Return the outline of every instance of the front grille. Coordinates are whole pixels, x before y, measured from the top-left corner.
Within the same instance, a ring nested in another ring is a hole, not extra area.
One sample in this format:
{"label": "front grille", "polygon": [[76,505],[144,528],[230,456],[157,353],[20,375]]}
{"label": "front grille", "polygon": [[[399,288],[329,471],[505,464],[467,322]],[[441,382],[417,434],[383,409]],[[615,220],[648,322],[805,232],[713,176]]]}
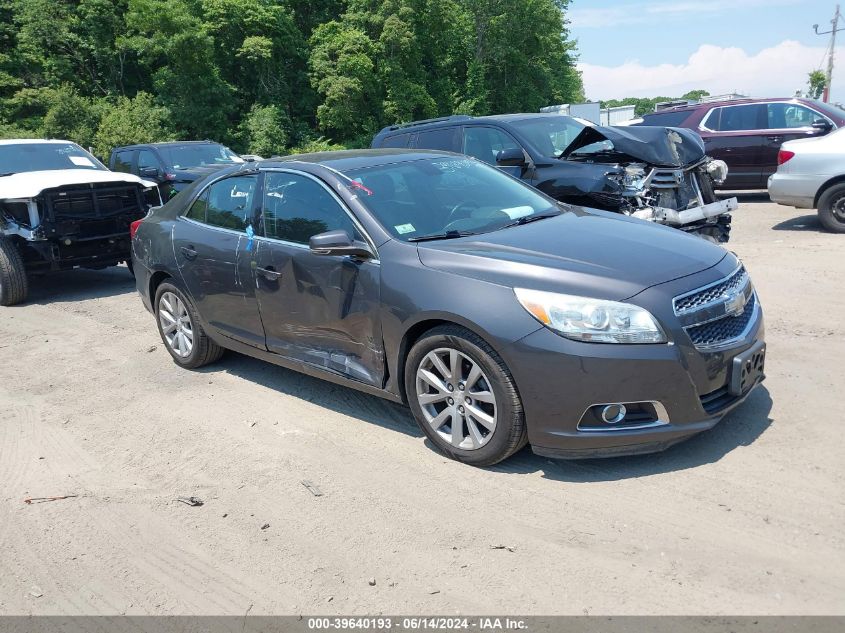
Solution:
{"label": "front grille", "polygon": [[734,403],[739,398],[729,393],[728,385],[726,385],[708,394],[699,397],[703,408],[709,414],[713,414],[725,409]]}
{"label": "front grille", "polygon": [[685,175],[683,171],[675,170],[655,170],[650,182],[650,187],[657,189],[667,189],[679,187],[685,179]]}
{"label": "front grille", "polygon": [[737,316],[729,316],[700,325],[686,328],[687,333],[696,347],[711,347],[738,338],[744,333],[752,318],[756,304],[756,295],[752,294],[745,307],[743,313]]}
{"label": "front grille", "polygon": [[716,284],[677,298],[674,301],[674,307],[676,315],[680,315],[692,311],[709,304],[716,303],[725,296],[731,294],[739,289],[744,288],[749,279],[744,266],[740,266],[735,273],[726,279]]}
{"label": "front grille", "polygon": [[91,185],[53,190],[45,193],[45,199],[52,219],[57,220],[73,219],[73,220],[105,218],[125,214],[137,214],[143,210],[143,203],[141,199],[139,187],[134,185],[117,185],[110,183]]}

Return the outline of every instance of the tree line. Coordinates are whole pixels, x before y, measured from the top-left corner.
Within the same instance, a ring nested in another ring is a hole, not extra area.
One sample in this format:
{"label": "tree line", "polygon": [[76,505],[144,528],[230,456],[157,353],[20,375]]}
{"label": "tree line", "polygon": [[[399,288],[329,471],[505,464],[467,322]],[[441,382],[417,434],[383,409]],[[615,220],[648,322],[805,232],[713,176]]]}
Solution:
{"label": "tree line", "polygon": [[456,113],[481,114],[537,110],[544,105],[583,101],[583,89],[566,23],[569,0],[0,0],[0,137],[69,138],[105,157],[116,145],[178,139],[215,139],[238,151],[266,155],[343,146],[368,146],[372,134],[384,125]]}

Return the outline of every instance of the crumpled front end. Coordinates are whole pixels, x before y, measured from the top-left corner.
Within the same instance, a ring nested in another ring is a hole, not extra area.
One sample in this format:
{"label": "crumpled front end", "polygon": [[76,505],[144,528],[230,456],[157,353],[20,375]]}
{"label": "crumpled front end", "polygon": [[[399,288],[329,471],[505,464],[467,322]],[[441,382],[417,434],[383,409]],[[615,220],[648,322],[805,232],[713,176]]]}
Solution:
{"label": "crumpled front end", "polygon": [[618,128],[593,126],[585,128],[560,157],[583,170],[592,168],[597,179],[601,177],[600,185],[584,190],[587,199],[586,204],[670,226],[722,243],[729,240],[731,212],[739,207],[736,198],[721,200],[716,197],[714,188],[724,183],[728,173],[727,163],[706,156],[702,140],[690,130],[658,127]]}
{"label": "crumpled front end", "polygon": [[14,237],[19,243],[28,270],[37,272],[78,267],[100,268],[114,265],[128,259],[130,251],[129,223],[144,217],[151,206],[157,204],[157,191],[139,183],[117,182],[73,184],[44,190],[37,197],[0,200],[0,224],[3,234]]}

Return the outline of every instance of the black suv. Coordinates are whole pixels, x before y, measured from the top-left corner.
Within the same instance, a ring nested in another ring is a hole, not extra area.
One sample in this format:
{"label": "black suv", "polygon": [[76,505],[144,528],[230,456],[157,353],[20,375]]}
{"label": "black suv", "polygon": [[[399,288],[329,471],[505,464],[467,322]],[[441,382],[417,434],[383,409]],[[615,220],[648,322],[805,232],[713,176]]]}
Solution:
{"label": "black suv", "polygon": [[557,114],[530,113],[475,117],[460,115],[386,127],[373,138],[372,148],[412,148],[442,150],[466,154],[499,168],[561,201],[615,212],[671,226],[716,242],[727,242],[730,228],[730,211],[737,208],[736,199],[718,200],[713,188],[723,182],[727,174],[726,163],[708,158],[700,137],[690,130],[664,127],[601,127],[579,119]]}
{"label": "black suv", "polygon": [[112,152],[109,161],[109,167],[114,171],[129,173],[157,182],[163,198],[166,201],[196,179],[222,167],[245,161],[228,148],[218,143],[207,141],[182,141],[133,145],[115,148]]}

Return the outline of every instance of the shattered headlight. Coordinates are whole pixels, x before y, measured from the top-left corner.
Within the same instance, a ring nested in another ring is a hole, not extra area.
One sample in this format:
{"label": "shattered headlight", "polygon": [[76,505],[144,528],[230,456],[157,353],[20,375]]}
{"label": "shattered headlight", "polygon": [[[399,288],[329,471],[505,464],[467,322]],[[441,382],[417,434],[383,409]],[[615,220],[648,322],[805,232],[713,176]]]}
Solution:
{"label": "shattered headlight", "polygon": [[625,189],[631,192],[638,193],[642,192],[647,187],[648,181],[648,174],[646,169],[643,165],[633,164],[625,166],[622,172],[611,176],[616,181]]}
{"label": "shattered headlight", "polygon": [[725,161],[713,159],[706,166],[707,173],[715,185],[722,185],[725,181],[728,175],[728,166]]}
{"label": "shattered headlight", "polygon": [[632,344],[663,343],[667,341],[666,335],[656,320],[647,310],[630,304],[519,288],[514,288],[515,294],[521,305],[535,318],[547,327],[567,338],[584,342]]}

